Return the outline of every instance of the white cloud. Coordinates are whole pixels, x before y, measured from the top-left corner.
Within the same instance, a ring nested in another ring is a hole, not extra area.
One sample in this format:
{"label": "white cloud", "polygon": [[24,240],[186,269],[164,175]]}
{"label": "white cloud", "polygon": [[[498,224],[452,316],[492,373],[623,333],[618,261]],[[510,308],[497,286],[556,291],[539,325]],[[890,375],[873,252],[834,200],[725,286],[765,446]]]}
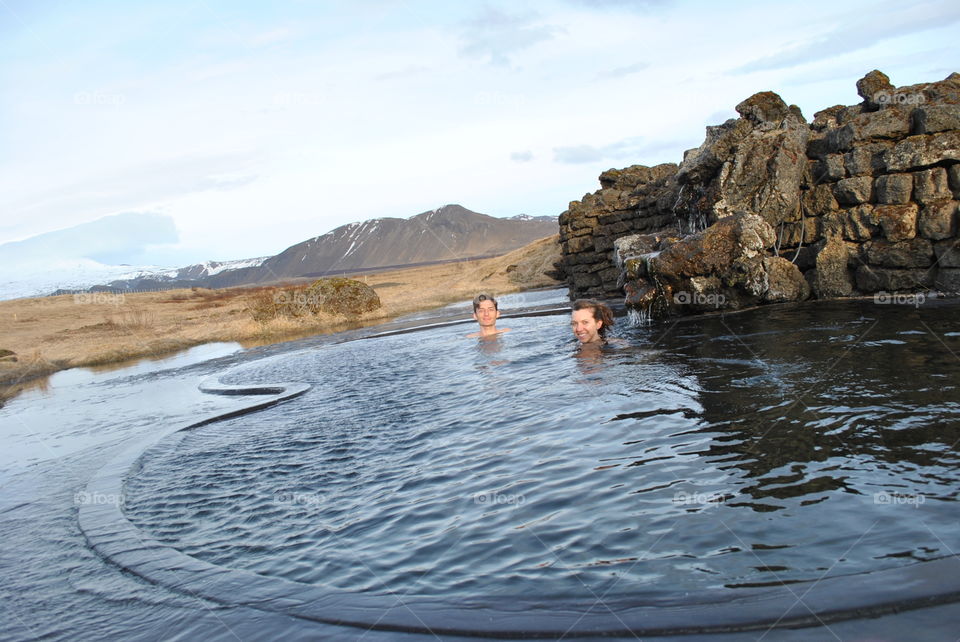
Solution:
{"label": "white cloud", "polygon": [[[732,73],[794,43],[793,59],[820,36],[840,47],[842,32],[877,36],[886,20],[903,15],[897,5],[787,5],[781,10],[757,2],[738,5],[548,0],[527,14],[500,0],[477,12],[475,5],[411,0],[406,3],[245,5],[209,0],[210,11],[176,0],[125,13],[88,4],[30,12],[29,31],[1,40],[0,121],[17,125],[0,129],[0,241],[16,239],[126,211],[156,211],[173,218],[180,238],[177,247],[197,260],[246,258],[270,253],[348,222],[379,216],[406,216],[451,202],[494,215],[559,214],[570,200],[597,188],[596,173],[608,167],[682,160],[682,151],[703,141],[703,129],[756,91],[773,90],[808,113],[856,98],[853,82],[876,64],[900,84],[937,79],[922,75],[931,67],[958,63],[953,39],[942,28],[882,41],[884,46],[848,54],[833,72],[833,61],[816,59],[797,69],[787,56],[752,73]],[[917,28],[953,15],[947,6],[922,5],[910,24]],[[812,18],[798,25],[798,10]]]}
{"label": "white cloud", "polygon": [[639,73],[649,68],[649,63],[641,62],[625,66],[617,67],[613,69],[602,71],[597,75],[598,79],[618,79],[630,75]]}
{"label": "white cloud", "polygon": [[595,163],[602,161],[622,161],[629,164],[644,164],[648,165],[657,164],[660,160],[648,160],[660,158],[664,152],[673,152],[683,148],[683,144],[675,141],[649,141],[641,137],[634,137],[599,146],[584,144],[558,147],[554,148],[554,162],[572,164]]}
{"label": "white cloud", "polygon": [[461,51],[465,56],[485,58],[493,65],[506,65],[510,63],[512,55],[543,41],[550,40],[564,30],[556,26],[540,23],[535,13],[512,13],[487,5],[481,9],[479,14],[465,22],[461,34],[462,43]]}
{"label": "white cloud", "polygon": [[757,58],[740,67],[737,71],[742,72],[787,69],[825,59],[832,59],[844,54],[877,46],[889,40],[948,26],[960,21],[960,5],[955,3],[927,2],[918,6],[900,2],[886,2],[867,11],[860,9],[851,10],[844,20],[834,22],[823,32],[811,35],[777,53]]}

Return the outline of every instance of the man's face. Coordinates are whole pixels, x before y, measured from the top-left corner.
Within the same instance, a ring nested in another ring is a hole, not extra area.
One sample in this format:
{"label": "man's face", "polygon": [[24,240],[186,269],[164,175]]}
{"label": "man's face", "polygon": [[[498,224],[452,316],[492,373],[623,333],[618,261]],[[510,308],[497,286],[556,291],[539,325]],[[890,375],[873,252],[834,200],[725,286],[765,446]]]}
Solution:
{"label": "man's face", "polygon": [[602,321],[595,320],[591,309],[574,310],[572,314],[571,326],[574,334],[581,343],[592,343],[600,341],[599,331],[602,326]]}
{"label": "man's face", "polygon": [[493,302],[489,300],[484,300],[479,303],[473,316],[482,327],[487,327],[494,326],[499,316],[499,312]]}

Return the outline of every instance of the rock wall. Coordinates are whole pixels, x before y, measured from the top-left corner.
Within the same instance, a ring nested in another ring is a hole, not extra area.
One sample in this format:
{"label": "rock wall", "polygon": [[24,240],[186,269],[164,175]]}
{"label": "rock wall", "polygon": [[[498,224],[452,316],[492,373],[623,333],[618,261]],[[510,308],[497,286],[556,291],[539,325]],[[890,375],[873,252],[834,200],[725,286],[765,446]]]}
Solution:
{"label": "rock wall", "polygon": [[667,192],[665,185],[673,182],[678,168],[676,164],[664,164],[652,168],[637,165],[621,170],[611,169],[600,175],[601,190],[584,196],[582,200],[570,202],[569,209],[559,216],[562,264],[572,296],[608,296],[623,293],[618,284],[620,269],[613,264],[612,255],[615,240],[626,235],[658,231],[675,224],[675,217],[671,209],[671,203],[659,203],[658,199]]}
{"label": "rock wall", "polygon": [[954,73],[943,81],[897,88],[880,71],[873,71],[856,84],[863,103],[822,110],[809,125],[796,106],[787,106],[774,92],[757,93],[736,107],[741,117],[708,129],[702,146],[686,153],[681,165],[639,166],[603,172],[600,190],[570,204],[559,220],[563,263],[572,297],[627,295],[628,306],[658,314],[741,307],[757,303],[930,289],[960,292],[960,251],[957,247],[960,188],[960,74]]}

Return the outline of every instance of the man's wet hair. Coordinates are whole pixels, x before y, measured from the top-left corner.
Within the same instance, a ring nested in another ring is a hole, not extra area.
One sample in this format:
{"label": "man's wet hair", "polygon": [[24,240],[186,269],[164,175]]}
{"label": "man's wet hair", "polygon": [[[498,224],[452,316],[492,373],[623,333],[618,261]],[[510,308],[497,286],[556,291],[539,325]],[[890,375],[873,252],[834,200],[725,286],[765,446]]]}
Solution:
{"label": "man's wet hair", "polygon": [[602,302],[592,299],[579,299],[573,302],[572,308],[574,311],[586,309],[591,310],[594,320],[603,322],[598,332],[601,338],[605,338],[606,333],[615,323],[612,311],[607,305]]}
{"label": "man's wet hair", "polygon": [[495,298],[490,295],[485,293],[481,293],[476,296],[473,301],[473,310],[475,314],[479,307],[480,303],[487,300],[492,301],[496,310],[498,310],[498,304]]}

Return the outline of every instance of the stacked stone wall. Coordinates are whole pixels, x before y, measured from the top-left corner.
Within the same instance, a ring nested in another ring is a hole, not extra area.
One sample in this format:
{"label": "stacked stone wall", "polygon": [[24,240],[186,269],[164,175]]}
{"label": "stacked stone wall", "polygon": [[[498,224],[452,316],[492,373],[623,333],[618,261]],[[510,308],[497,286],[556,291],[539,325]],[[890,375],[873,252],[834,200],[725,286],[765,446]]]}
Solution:
{"label": "stacked stone wall", "polygon": [[[863,103],[822,110],[809,125],[795,106],[787,106],[776,94],[762,91],[736,107],[742,117],[709,129],[703,146],[687,152],[682,163],[608,171],[600,175],[601,190],[572,203],[560,218],[560,242],[572,297],[621,295],[632,290],[630,280],[645,276],[625,269],[631,247],[652,248],[648,239],[633,243],[623,237],[655,233],[682,238],[732,215],[758,215],[772,228],[775,240],[765,255],[786,259],[801,271],[810,288],[795,288],[800,296],[833,297],[930,289],[960,292],[960,251],[957,247],[960,212],[960,73],[939,82],[895,88],[884,74],[875,70],[856,83]],[[671,244],[658,238],[657,252]]]}
{"label": "stacked stone wall", "polygon": [[618,285],[620,270],[611,259],[615,240],[633,234],[652,233],[675,225],[675,217],[666,205],[658,202],[669,183],[674,181],[678,165],[672,163],[649,167],[638,165],[619,170],[611,169],[600,175],[601,189],[593,194],[587,194],[579,201],[570,202],[569,209],[559,216],[561,250],[563,255],[563,265],[571,292],[579,296],[613,296],[623,291]]}

